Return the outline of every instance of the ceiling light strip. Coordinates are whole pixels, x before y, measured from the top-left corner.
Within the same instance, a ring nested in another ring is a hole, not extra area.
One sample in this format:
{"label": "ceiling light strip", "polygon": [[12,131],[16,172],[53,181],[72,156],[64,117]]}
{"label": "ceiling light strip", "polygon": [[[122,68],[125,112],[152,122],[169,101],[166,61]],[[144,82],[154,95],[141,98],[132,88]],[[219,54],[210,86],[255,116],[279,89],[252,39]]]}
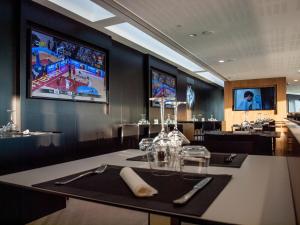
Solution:
{"label": "ceiling light strip", "polygon": [[132,42],[161,56],[177,64],[182,67],[187,69],[191,71],[200,71],[204,69],[195,63],[188,59],[169,47],[147,34],[141,30],[130,24],[126,22],[114,25],[105,27],[108,30]]}
{"label": "ceiling light strip", "polygon": [[210,81],[223,87],[224,87],[224,81],[211,73],[212,72],[205,71],[207,72],[197,72],[196,74]]}
{"label": "ceiling light strip", "polygon": [[88,20],[92,22],[94,22],[110,18],[116,16],[110,12],[94,2],[90,0],[47,0],[63,8]]}

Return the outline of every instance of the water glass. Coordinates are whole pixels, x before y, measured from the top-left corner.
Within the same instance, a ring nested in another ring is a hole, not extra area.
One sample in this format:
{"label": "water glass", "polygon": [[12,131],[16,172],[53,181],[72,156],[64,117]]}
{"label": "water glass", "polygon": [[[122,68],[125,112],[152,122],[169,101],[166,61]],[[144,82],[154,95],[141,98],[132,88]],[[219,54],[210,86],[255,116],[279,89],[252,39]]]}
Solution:
{"label": "water glass", "polygon": [[183,146],[182,150],[180,154],[180,172],[183,178],[187,179],[191,179],[196,178],[200,176],[206,176],[207,174],[207,169],[209,165],[211,154],[207,149],[206,147],[202,146]]}
{"label": "water glass", "polygon": [[179,163],[180,161],[178,156],[178,152],[170,145],[170,140],[167,138],[163,138],[165,139],[160,139],[159,142],[155,142],[147,152],[147,154],[149,165],[151,170],[154,175],[167,176],[174,174],[175,171],[179,171]]}
{"label": "water glass", "polygon": [[139,150],[144,151],[146,151],[153,143],[153,138],[143,138],[139,143]]}

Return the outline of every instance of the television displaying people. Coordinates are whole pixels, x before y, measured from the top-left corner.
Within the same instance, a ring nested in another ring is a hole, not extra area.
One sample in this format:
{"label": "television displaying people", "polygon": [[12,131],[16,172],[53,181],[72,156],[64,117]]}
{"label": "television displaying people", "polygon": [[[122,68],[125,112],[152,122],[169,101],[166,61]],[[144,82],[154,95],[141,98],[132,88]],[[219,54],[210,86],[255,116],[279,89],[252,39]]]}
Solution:
{"label": "television displaying people", "polygon": [[234,110],[239,110],[243,111],[252,110],[269,110],[274,109],[275,105],[274,103],[275,95],[275,91],[274,87],[266,87],[262,88],[249,88],[235,89],[233,93],[234,95]]}

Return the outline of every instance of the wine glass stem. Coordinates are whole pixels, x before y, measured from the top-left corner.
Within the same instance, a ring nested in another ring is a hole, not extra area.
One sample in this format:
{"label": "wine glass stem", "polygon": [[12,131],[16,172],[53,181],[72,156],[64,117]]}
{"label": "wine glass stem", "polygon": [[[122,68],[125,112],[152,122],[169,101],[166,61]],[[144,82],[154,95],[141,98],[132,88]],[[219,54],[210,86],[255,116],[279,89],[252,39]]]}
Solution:
{"label": "wine glass stem", "polygon": [[178,110],[178,106],[177,103],[174,107],[174,129],[177,130],[177,116]]}
{"label": "wine glass stem", "polygon": [[161,123],[161,132],[164,132],[165,131],[164,122],[164,101],[162,98],[160,101],[160,109]]}

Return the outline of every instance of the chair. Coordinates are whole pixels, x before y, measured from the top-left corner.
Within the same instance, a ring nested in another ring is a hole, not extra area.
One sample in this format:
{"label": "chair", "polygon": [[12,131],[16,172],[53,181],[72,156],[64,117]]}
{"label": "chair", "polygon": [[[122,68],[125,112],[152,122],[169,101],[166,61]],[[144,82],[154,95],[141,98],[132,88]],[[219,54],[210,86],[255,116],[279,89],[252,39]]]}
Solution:
{"label": "chair", "polygon": [[197,142],[203,142],[204,140],[203,124],[203,122],[194,122],[194,141]]}

